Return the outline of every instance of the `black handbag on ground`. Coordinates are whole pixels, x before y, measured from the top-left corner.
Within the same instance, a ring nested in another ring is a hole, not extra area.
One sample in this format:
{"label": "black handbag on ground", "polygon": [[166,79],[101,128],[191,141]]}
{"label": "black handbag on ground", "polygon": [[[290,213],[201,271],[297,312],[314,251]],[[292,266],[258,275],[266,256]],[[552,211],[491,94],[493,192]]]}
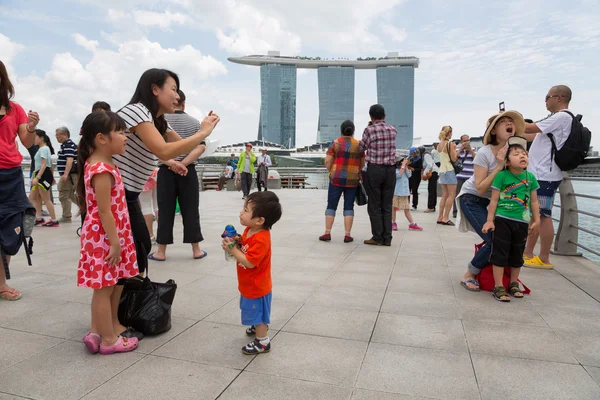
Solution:
{"label": "black handbag on ground", "polygon": [[368,200],[367,196],[366,191],[362,182],[359,182],[357,186],[355,201],[358,206],[362,206],[367,204]]}
{"label": "black handbag on ground", "polygon": [[118,316],[120,323],[127,327],[131,327],[138,331],[151,336],[166,332],[171,329],[171,307],[176,293],[177,285],[174,280],[170,279],[165,283],[152,282],[148,276],[144,278],[130,278],[125,281],[123,292],[121,296],[118,312]]}

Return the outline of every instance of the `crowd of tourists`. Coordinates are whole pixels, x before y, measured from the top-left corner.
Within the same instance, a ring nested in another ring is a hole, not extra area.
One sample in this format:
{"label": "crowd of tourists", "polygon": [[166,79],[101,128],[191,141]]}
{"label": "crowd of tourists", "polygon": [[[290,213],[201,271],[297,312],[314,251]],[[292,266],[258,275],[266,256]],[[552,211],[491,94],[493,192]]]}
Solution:
{"label": "crowd of tourists", "polygon": [[[96,102],[80,127],[78,146],[65,126],[55,129],[56,139],[61,145],[57,163],[62,219],[58,221],[50,196],[54,179],[51,157],[54,152],[49,136],[37,127],[41,117],[11,100],[15,93],[4,64],[0,63],[0,198],[0,248],[2,255],[0,274],[0,298],[11,301],[20,300],[22,293],[8,285],[10,258],[22,248],[24,221],[33,209],[38,227],[53,227],[73,219],[72,203],[76,203],[82,218],[80,258],[77,269],[77,285],[93,289],[90,331],[82,340],[91,353],[111,354],[135,350],[145,334],[121,323],[119,316],[119,305],[125,283],[144,275],[150,261],[165,262],[167,246],[173,243],[174,217],[179,206],[184,228],[183,242],[191,244],[193,259],[203,259],[208,253],[199,247],[203,239],[200,225],[198,180],[194,164],[206,148],[204,140],[211,134],[221,119],[212,111],[200,121],[185,113],[185,96],[176,73],[162,69],[151,69],[143,73],[129,102],[114,113],[106,102]],[[385,122],[385,109],[377,104],[369,108],[370,121],[360,141],[354,138],[355,126],[351,120],[341,124],[341,135],[327,152],[326,165],[330,172],[325,233],[319,239],[329,242],[339,201],[344,195],[344,242],[351,242],[355,198],[366,197],[372,235],[364,244],[374,246],[391,246],[394,231],[399,230],[395,212],[402,209],[411,231],[422,231],[410,211],[418,208],[418,187],[423,178],[429,181],[428,212],[438,211],[437,224],[452,226],[451,211],[456,203],[457,229],[476,232],[485,243],[470,262],[461,283],[469,291],[479,291],[477,276],[491,262],[496,280],[493,296],[501,302],[524,296],[517,281],[521,265],[550,269],[549,249],[552,238],[552,198],[563,176],[551,157],[551,134],[559,149],[571,132],[572,118],[567,111],[572,92],[566,86],[555,86],[545,98],[550,117],[535,123],[527,123],[517,111],[504,111],[489,118],[483,139],[484,147],[475,152],[464,135],[459,146],[452,142],[452,127],[444,126],[431,153],[412,148],[408,157],[396,155],[396,129]],[[270,228],[282,217],[282,207],[276,194],[267,190],[268,170],[272,163],[265,149],[257,158],[248,143],[245,152],[227,162],[230,173],[239,175],[244,201],[240,215],[243,233],[222,239],[222,248],[236,261],[242,324],[248,326],[246,334],[255,338],[241,350],[249,355],[267,352],[272,348],[268,334],[272,297]],[[28,149],[36,145],[30,195],[26,195],[19,142]],[[511,268],[508,293],[501,282],[505,267]],[[436,191],[438,179],[443,191],[438,207]],[[539,235],[541,243],[539,256],[532,253]],[[250,194],[254,172],[259,191]],[[152,232],[154,218],[159,222],[155,239]],[[42,205],[46,205],[49,219],[44,219]],[[462,169],[457,173],[456,165],[460,159]],[[151,253],[153,239],[158,249]],[[527,142],[533,142],[528,153]]]}
{"label": "crowd of tourists", "polygon": [[[385,111],[381,105],[373,105],[369,111],[371,121],[364,131],[360,141],[353,137],[355,129],[352,121],[345,121],[341,127],[341,136],[334,141],[328,152],[325,163],[330,175],[327,205],[325,213],[325,233],[318,238],[322,241],[332,241],[331,233],[339,201],[344,194],[344,242],[352,242],[351,230],[353,226],[355,197],[364,189],[368,197],[367,209],[371,224],[372,237],[363,242],[368,246],[391,246],[394,231],[398,229],[395,212],[402,209],[409,223],[408,230],[419,231],[423,229],[414,222],[410,209],[417,210],[419,195],[418,190],[422,180],[428,181],[428,201],[426,213],[438,212],[437,224],[456,227],[460,232],[474,231],[484,242],[470,262],[460,284],[468,291],[481,291],[478,277],[486,266],[493,266],[494,283],[493,294],[495,299],[504,302],[510,301],[509,294],[515,298],[523,298],[523,293],[517,280],[521,266],[551,270],[550,249],[553,239],[552,211],[555,193],[562,180],[562,172],[553,157],[563,146],[579,121],[568,108],[573,94],[566,85],[551,87],[545,99],[546,107],[551,114],[538,122],[526,122],[518,111],[502,111],[488,118],[483,138],[483,147],[477,150],[472,146],[468,135],[462,135],[458,144],[452,141],[452,126],[443,126],[431,152],[427,153],[424,148],[411,148],[409,157],[405,158],[396,154],[396,129],[385,122]],[[503,278],[506,268],[510,268],[510,282],[507,289],[503,286]],[[538,256],[532,253],[540,238],[540,250]],[[438,205],[438,181],[443,190]]]}

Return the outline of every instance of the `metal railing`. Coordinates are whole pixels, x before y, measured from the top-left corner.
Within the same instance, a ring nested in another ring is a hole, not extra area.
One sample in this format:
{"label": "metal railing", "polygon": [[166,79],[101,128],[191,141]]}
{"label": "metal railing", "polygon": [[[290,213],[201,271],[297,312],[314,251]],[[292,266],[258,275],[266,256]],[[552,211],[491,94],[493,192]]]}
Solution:
{"label": "metal railing", "polygon": [[[567,173],[563,173],[563,180],[560,185],[558,191],[560,200],[560,204],[555,204],[552,206],[560,208],[560,219],[552,218],[554,222],[558,222],[558,228],[556,232],[552,254],[568,256],[583,256],[581,249],[600,258],[600,247],[592,248],[594,244],[598,244],[597,238],[600,238],[600,232],[595,230],[590,225],[585,227],[580,225],[580,214],[586,217],[586,223],[600,221],[600,196],[589,194],[576,192],[572,182],[593,182],[598,183],[598,187],[593,189],[595,193],[600,193],[600,178],[592,177],[581,177],[571,176]],[[594,208],[591,210],[580,210],[581,201],[578,202],[578,198],[590,200],[594,201]],[[600,158],[589,158],[584,161],[584,166],[597,166],[600,172]],[[593,238],[589,240],[584,244],[580,235],[581,231]]]}

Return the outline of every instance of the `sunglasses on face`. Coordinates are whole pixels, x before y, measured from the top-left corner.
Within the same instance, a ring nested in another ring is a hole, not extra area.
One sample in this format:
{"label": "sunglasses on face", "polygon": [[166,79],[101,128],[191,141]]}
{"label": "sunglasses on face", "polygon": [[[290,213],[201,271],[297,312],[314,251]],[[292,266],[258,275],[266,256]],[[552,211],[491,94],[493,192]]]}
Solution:
{"label": "sunglasses on face", "polygon": [[545,98],[546,103],[550,98],[554,98],[563,97],[562,95],[554,95],[550,96],[548,94]]}

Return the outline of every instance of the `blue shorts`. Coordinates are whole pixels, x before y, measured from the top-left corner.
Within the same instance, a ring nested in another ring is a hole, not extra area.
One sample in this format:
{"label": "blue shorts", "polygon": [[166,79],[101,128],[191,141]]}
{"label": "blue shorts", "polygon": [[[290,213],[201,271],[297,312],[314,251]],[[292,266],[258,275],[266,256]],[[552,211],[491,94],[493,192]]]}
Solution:
{"label": "blue shorts", "polygon": [[537,194],[540,211],[540,217],[546,217],[551,218],[554,201],[555,194],[559,186],[562,181],[538,181],[540,187],[537,190]]}
{"label": "blue shorts", "polygon": [[457,184],[457,180],[456,176],[455,171],[449,171],[445,172],[440,172],[439,175],[439,183],[443,185],[455,185]]}
{"label": "blue shorts", "polygon": [[270,318],[272,295],[272,291],[266,295],[262,297],[254,299],[248,299],[241,295],[240,296],[241,321],[243,325],[247,326],[265,324],[270,324]]}

